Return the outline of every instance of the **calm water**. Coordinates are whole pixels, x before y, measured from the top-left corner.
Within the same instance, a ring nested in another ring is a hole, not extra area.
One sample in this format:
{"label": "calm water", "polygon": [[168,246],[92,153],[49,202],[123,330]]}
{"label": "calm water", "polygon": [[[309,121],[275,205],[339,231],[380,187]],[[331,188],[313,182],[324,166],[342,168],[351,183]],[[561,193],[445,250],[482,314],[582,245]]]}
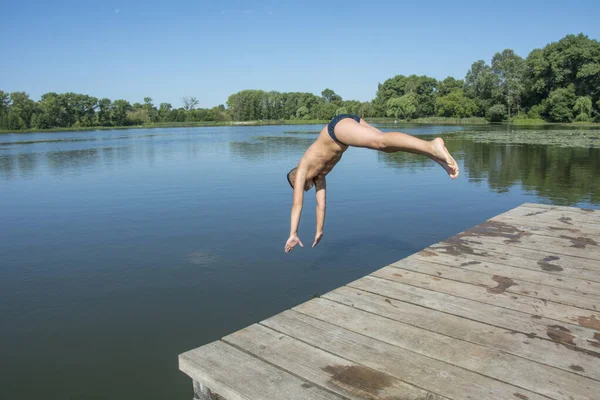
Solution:
{"label": "calm water", "polygon": [[[421,157],[404,154],[390,155],[362,149],[350,149],[328,179],[328,212],[323,242],[315,249],[309,249],[314,233],[314,196],[307,196],[299,234],[306,247],[285,255],[292,192],[284,176],[311,143],[319,126],[273,126],[265,127],[227,127],[0,135],[0,399],[189,399],[192,395],[192,381],[177,369],[177,354],[207,343],[362,276],[527,201],[597,208],[600,204],[600,149],[476,143],[458,136],[446,142],[461,167],[461,177],[452,182],[438,165]],[[410,134],[431,135],[462,128],[404,126],[399,129]]]}

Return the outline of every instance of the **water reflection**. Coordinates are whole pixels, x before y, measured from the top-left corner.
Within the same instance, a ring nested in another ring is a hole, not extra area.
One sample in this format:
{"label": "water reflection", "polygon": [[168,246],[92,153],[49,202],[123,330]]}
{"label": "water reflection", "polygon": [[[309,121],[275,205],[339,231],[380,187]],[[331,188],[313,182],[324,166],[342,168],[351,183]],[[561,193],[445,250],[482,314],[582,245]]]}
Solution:
{"label": "water reflection", "polygon": [[47,150],[38,152],[24,152],[27,150],[21,148],[11,149],[9,153],[0,155],[0,178],[7,180],[17,179],[41,174],[45,171],[55,174],[76,174],[86,170],[101,169],[112,169],[116,166],[131,166],[135,162],[140,162],[149,166],[154,166],[157,158],[165,160],[172,159],[179,154],[184,154],[185,158],[189,160],[201,158],[204,153],[214,152],[216,146],[199,142],[175,143],[164,143],[142,142],[124,146],[86,147],[74,149]]}
{"label": "water reflection", "polygon": [[[171,130],[149,134],[128,136],[122,133],[105,137],[33,138],[23,139],[15,136],[13,144],[0,150],[0,178],[6,180],[29,178],[47,171],[54,175],[78,173],[141,164],[142,168],[158,165],[166,160],[171,163],[175,160],[194,160],[227,152],[234,159],[256,162],[286,160],[292,155],[299,157],[315,140],[314,132],[306,130],[307,135],[302,135],[300,130],[293,130],[296,134],[282,133],[291,131],[281,131],[271,136],[253,136],[247,127],[233,131],[214,132],[209,130],[194,132]],[[517,185],[557,204],[572,205],[579,202],[600,203],[600,148],[562,147],[546,145],[482,142],[471,134],[451,133],[445,137],[448,148],[462,165],[462,175],[472,181],[486,181],[493,192],[502,193]],[[432,165],[431,161],[421,156],[404,153],[377,153],[377,160],[386,166],[417,172]],[[481,134],[505,135],[512,132],[512,140],[530,140],[528,135],[536,133],[531,129],[493,126],[480,130]],[[586,137],[593,140],[600,135],[597,130],[586,130]],[[570,131],[557,129],[549,131],[549,138]],[[448,127],[436,127],[427,129],[438,132]],[[426,131],[424,138],[432,138]]]}
{"label": "water reflection", "polygon": [[[446,139],[447,147],[457,160],[462,160],[464,166],[461,173],[472,181],[487,181],[490,189],[498,193],[505,192],[515,185],[520,185],[526,190],[535,192],[538,196],[551,200],[557,204],[570,205],[584,201],[600,203],[600,148],[568,148],[527,144],[511,145],[492,143],[477,143],[470,139]],[[432,164],[421,156],[404,153],[395,153],[391,154],[381,153],[378,159],[388,166],[416,170]]]}
{"label": "water reflection", "polygon": [[38,167],[39,161],[39,154],[33,153],[25,153],[18,156],[18,166],[19,170],[22,175],[32,175]]}
{"label": "water reflection", "polygon": [[0,156],[0,173],[2,177],[8,179],[12,178],[14,174],[17,169],[16,163],[17,157],[15,156]]}
{"label": "water reflection", "polygon": [[98,163],[99,159],[98,149],[86,149],[84,150],[56,151],[47,153],[47,164],[50,170],[54,172],[61,173],[88,167],[92,166]]}
{"label": "water reflection", "polygon": [[257,161],[267,159],[281,159],[288,158],[290,154],[296,154],[300,155],[304,153],[309,146],[314,142],[315,138],[288,137],[274,136],[263,136],[261,137],[255,137],[252,141],[234,142],[229,142],[229,148],[232,155],[246,160]]}

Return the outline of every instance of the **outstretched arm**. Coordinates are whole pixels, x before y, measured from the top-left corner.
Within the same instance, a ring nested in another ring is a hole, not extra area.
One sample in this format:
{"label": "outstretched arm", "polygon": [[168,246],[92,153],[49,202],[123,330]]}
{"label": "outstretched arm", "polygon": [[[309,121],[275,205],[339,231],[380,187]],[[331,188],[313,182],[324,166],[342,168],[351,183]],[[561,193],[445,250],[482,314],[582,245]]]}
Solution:
{"label": "outstretched arm", "polygon": [[302,248],[303,246],[300,240],[297,233],[303,206],[304,189],[306,178],[305,174],[299,173],[296,176],[294,184],[294,194],[291,214],[290,229],[290,236],[287,241],[285,247],[285,253],[290,252],[298,243]]}
{"label": "outstretched arm", "polygon": [[324,223],[325,219],[326,211],[326,181],[324,176],[323,178],[315,182],[316,188],[316,228],[316,232],[314,242],[312,247],[315,247],[321,240],[323,236]]}

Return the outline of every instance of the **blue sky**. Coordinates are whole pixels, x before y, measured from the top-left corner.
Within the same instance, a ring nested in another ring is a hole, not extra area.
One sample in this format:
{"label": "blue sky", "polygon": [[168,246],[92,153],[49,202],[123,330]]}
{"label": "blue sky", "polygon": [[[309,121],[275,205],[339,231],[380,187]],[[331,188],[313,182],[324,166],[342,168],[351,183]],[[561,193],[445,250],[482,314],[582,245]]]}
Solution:
{"label": "blue sky", "polygon": [[473,62],[482,59],[489,63],[494,53],[509,47],[524,58],[533,48],[540,48],[569,34],[583,33],[594,39],[600,39],[600,1],[501,1],[492,3],[487,1],[313,1],[199,1],[111,0],[98,2],[65,0],[0,0],[0,55],[0,91],[27,91],[35,101],[45,92],[74,92],[135,102],[149,95],[156,105],[166,101],[179,108],[182,96],[196,96],[203,108],[225,103],[229,95],[244,89],[311,92],[319,95],[324,88],[331,88],[345,99],[368,101],[374,98],[378,84],[398,74],[428,75],[440,79],[450,76],[463,78]]}

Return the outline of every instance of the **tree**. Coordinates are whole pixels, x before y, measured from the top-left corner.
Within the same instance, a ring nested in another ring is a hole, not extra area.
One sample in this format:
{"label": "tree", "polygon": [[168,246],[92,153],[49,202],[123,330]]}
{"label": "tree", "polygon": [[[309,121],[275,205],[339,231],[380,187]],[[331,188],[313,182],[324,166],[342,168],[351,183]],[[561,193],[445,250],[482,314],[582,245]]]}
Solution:
{"label": "tree", "polygon": [[323,103],[318,104],[315,108],[316,108],[315,112],[317,120],[318,119],[325,120],[329,120],[335,116],[337,110],[337,106],[335,105],[336,104],[323,102]]}
{"label": "tree", "polygon": [[309,111],[307,107],[305,106],[300,106],[296,112],[296,118],[301,119],[302,119],[307,116],[308,116]]}
{"label": "tree", "polygon": [[359,109],[361,106],[361,102],[356,100],[346,100],[344,101],[343,101],[341,106],[346,109],[348,113],[353,114],[357,114]]}
{"label": "tree", "polygon": [[7,120],[10,103],[10,99],[9,94],[4,92],[0,90],[0,129],[7,129]]}
{"label": "tree", "polygon": [[157,122],[158,120],[158,113],[156,109],[153,104],[153,99],[150,97],[144,97],[144,101],[143,110],[146,112],[147,118],[150,122]]}
{"label": "tree", "polygon": [[15,126],[19,125],[20,129],[27,129],[33,113],[36,107],[36,103],[30,99],[28,94],[24,92],[12,92],[10,95],[10,112],[14,115],[9,121],[13,127],[9,129],[18,129],[14,127]]}
{"label": "tree", "polygon": [[125,100],[120,99],[114,101],[112,106],[111,121],[112,125],[117,126],[124,126],[128,124],[127,119],[127,113],[132,110],[132,106],[129,102]]}
{"label": "tree", "polygon": [[97,114],[98,124],[102,126],[109,126],[111,122],[111,100],[107,98],[101,98],[98,103],[98,112]]}
{"label": "tree", "polygon": [[445,96],[439,97],[436,100],[436,115],[443,117],[451,117],[464,118],[473,116],[477,112],[478,108],[477,103],[472,99],[465,96],[462,89],[457,89]]}
{"label": "tree", "polygon": [[553,122],[571,122],[573,119],[573,110],[576,99],[575,90],[573,85],[569,85],[569,87],[557,89],[551,92],[550,95],[546,101],[547,112]]}
{"label": "tree", "polygon": [[487,113],[487,117],[490,122],[502,122],[506,116],[507,113],[506,108],[504,104],[497,104],[493,106],[488,109]]}
{"label": "tree", "polygon": [[519,112],[521,102],[521,98],[525,90],[524,81],[525,62],[521,57],[515,54],[513,50],[509,49],[505,49],[502,53],[496,53],[492,60],[492,70],[496,75],[500,90],[501,95],[507,108],[508,114],[508,118],[510,118],[513,107]]}
{"label": "tree", "polygon": [[482,117],[493,103],[494,99],[497,95],[498,89],[498,76],[493,72],[491,67],[482,60],[476,61],[478,62],[473,63],[465,78],[465,95],[473,99],[477,102],[479,108],[478,115]]}
{"label": "tree", "polygon": [[398,75],[385,81],[384,84],[379,84],[377,94],[373,102],[376,108],[383,115],[387,114],[387,102],[392,98],[399,98],[407,94],[412,93],[416,102],[415,116],[420,117],[433,115],[435,108],[435,100],[438,81],[432,77],[412,75],[407,77],[402,75]]}
{"label": "tree", "polygon": [[549,63],[546,59],[543,50],[539,49],[533,49],[525,60],[525,72],[524,76],[525,90],[525,104],[528,106],[539,104],[546,98],[549,92],[548,87],[549,79],[548,75]]}
{"label": "tree", "polygon": [[372,103],[373,102],[364,102],[362,103],[361,103],[356,112],[356,114],[363,118],[376,116],[376,110]]}
{"label": "tree", "polygon": [[592,101],[590,97],[587,96],[577,97],[573,110],[576,116],[575,120],[579,122],[585,122],[589,121],[590,117],[591,117],[593,108],[592,107]]}
{"label": "tree", "polygon": [[184,96],[181,99],[184,105],[183,108],[187,111],[195,109],[198,105],[199,104],[199,100],[195,97]]}
{"label": "tree", "polygon": [[526,59],[527,69],[526,76],[527,88],[531,96],[530,104],[537,104],[550,96],[550,92],[573,85],[574,91],[577,96],[590,96],[594,102],[600,98],[600,41],[589,39],[586,35],[580,34],[578,35],[567,35],[559,41],[547,45],[542,49],[534,49]]}
{"label": "tree", "polygon": [[447,77],[437,85],[437,96],[445,96],[457,90],[463,90],[464,86],[464,80],[458,80],[452,77]]}
{"label": "tree", "polygon": [[162,122],[167,122],[169,121],[169,117],[172,110],[172,105],[169,103],[161,103],[159,107],[158,114],[159,120]]}
{"label": "tree", "polygon": [[416,108],[417,103],[416,96],[412,93],[410,93],[400,97],[396,97],[388,100],[387,104],[387,110],[386,112],[388,116],[393,116],[396,118],[401,117],[404,119],[409,119],[416,113],[417,107]]}
{"label": "tree", "polygon": [[338,95],[332,90],[328,88],[325,88],[321,93],[323,101],[327,102],[328,103],[335,103],[340,102],[342,101],[342,97]]}

